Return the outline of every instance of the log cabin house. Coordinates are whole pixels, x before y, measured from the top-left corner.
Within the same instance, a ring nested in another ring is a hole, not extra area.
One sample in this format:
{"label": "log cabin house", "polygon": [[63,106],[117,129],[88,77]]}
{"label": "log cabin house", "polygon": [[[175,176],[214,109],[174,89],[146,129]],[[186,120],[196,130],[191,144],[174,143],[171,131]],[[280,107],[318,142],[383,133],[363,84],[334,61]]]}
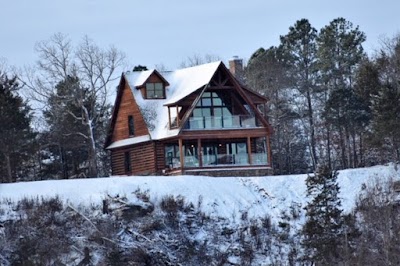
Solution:
{"label": "log cabin house", "polygon": [[230,70],[221,61],[168,72],[160,72],[156,70],[130,71],[122,74],[112,115],[110,129],[104,146],[111,152],[112,175],[177,175],[181,174],[223,176],[236,176],[263,175],[272,173],[269,139],[271,131],[266,115],[267,98],[246,87],[234,76],[242,70],[242,60],[235,58],[229,62]]}

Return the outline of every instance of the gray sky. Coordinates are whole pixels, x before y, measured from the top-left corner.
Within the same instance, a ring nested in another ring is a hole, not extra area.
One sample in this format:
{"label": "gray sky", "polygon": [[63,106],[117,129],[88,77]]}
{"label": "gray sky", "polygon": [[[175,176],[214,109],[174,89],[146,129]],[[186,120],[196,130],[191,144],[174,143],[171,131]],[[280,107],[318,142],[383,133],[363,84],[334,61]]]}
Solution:
{"label": "gray sky", "polygon": [[167,1],[157,0],[146,1],[142,0],[35,0],[0,0],[1,7],[0,18],[0,57],[5,57],[10,65],[19,66],[35,63],[34,46],[37,41],[45,40],[55,33],[60,32],[68,35],[77,44],[85,34],[93,39],[99,46],[106,47],[111,44],[126,53],[130,66],[141,64],[151,68],[162,63],[169,69],[176,69],[184,59],[195,54],[214,54],[226,61],[235,54],[247,60],[258,47],[268,47],[279,44],[279,36],[288,33],[288,28],[301,18],[307,18],[317,31],[337,17],[344,17],[366,33],[367,40],[363,47],[370,53],[380,46],[379,40],[382,36],[391,37],[400,31],[400,1],[396,0],[371,1],[367,0],[337,0],[333,1],[313,0],[248,0],[244,1],[226,0],[209,0],[195,1],[171,0]]}

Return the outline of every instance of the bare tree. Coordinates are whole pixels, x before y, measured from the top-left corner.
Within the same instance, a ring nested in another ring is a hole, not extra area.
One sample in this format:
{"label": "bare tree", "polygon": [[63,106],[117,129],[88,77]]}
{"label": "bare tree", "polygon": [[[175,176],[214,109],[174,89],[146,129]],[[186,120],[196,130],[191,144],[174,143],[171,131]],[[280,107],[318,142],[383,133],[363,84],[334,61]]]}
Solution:
{"label": "bare tree", "polygon": [[192,56],[188,56],[186,59],[181,62],[180,67],[180,68],[184,68],[191,67],[199,65],[213,62],[222,60],[218,55],[210,54],[205,54],[204,56],[197,54],[193,54]]}
{"label": "bare tree", "polygon": [[[67,36],[58,32],[52,36],[49,40],[41,41],[36,44],[35,49],[39,57],[36,66],[30,69],[26,68],[22,80],[29,90],[29,94],[30,98],[43,105],[45,110],[50,98],[59,97],[59,104],[63,106],[67,102],[76,109],[80,110],[79,114],[70,110],[66,110],[66,114],[55,114],[58,115],[69,115],[78,122],[84,125],[85,130],[73,133],[79,135],[87,141],[88,163],[88,174],[91,176],[98,176],[97,162],[96,139],[94,132],[96,126],[104,117],[107,110],[108,98],[113,91],[110,88],[117,77],[117,70],[124,65],[125,55],[114,47],[103,49],[96,45],[92,40],[85,36],[80,44],[75,47]],[[68,81],[72,77],[78,79],[80,86],[71,86],[71,93],[57,96],[56,85],[61,82]]]}

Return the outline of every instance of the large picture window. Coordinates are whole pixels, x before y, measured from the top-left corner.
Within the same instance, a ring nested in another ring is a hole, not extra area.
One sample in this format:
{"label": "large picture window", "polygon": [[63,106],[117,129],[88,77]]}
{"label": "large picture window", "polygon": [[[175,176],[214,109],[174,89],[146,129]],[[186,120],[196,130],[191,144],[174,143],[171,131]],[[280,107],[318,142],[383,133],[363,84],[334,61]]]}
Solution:
{"label": "large picture window", "polygon": [[163,83],[146,83],[146,98],[149,99],[164,99],[165,97],[164,92],[164,88]]}
{"label": "large picture window", "polygon": [[215,116],[217,117],[230,116],[232,115],[230,111],[230,103],[222,100],[218,95],[216,92],[204,92],[200,100],[197,104],[196,107],[193,112],[193,117],[206,117]]}

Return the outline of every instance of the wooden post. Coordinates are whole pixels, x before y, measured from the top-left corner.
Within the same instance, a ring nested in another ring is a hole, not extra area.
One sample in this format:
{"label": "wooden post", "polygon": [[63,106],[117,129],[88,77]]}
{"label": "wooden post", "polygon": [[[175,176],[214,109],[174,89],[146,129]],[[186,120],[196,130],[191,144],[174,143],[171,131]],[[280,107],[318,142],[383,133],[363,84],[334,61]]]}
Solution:
{"label": "wooden post", "polygon": [[268,156],[267,160],[268,166],[272,167],[272,158],[271,154],[272,154],[270,146],[270,139],[268,135],[268,133],[266,137],[267,152]]}
{"label": "wooden post", "polygon": [[198,150],[199,166],[200,167],[202,167],[203,163],[202,162],[202,150],[201,143],[201,139],[198,139],[197,142]]}
{"label": "wooden post", "polygon": [[168,110],[169,124],[169,128],[171,129],[172,128],[171,119],[170,107],[168,105]]}
{"label": "wooden post", "polygon": [[176,105],[176,113],[177,119],[176,117],[177,121],[177,127],[181,127],[180,126],[179,111],[178,108],[179,110],[178,105]]}
{"label": "wooden post", "polygon": [[249,135],[247,138],[248,155],[249,164],[252,165],[252,155],[251,144],[251,140]]}
{"label": "wooden post", "polygon": [[183,148],[182,139],[180,139],[178,140],[179,146],[180,161],[181,171],[182,171],[184,167],[184,155]]}

